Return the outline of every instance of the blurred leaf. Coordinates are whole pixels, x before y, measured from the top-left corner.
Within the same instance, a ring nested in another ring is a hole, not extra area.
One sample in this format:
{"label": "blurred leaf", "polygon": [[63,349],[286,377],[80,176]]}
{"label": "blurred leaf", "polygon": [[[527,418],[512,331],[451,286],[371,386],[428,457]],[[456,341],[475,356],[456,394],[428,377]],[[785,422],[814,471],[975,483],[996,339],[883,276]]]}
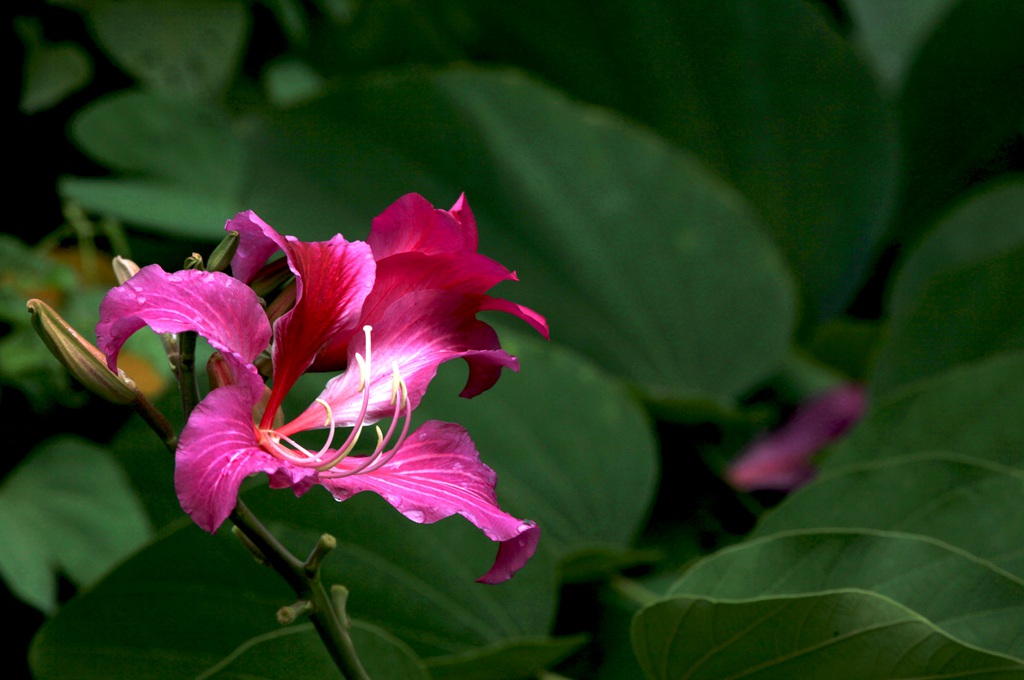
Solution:
{"label": "blurred leaf", "polygon": [[863,47],[865,52],[874,64],[876,71],[885,83],[895,90],[899,88],[920,46],[958,0],[846,0],[845,5],[850,13],[855,26],[855,40]]}
{"label": "blurred leaf", "polygon": [[244,175],[244,151],[227,118],[216,110],[188,102],[174,100],[143,91],[125,90],[103,97],[82,110],[72,122],[71,134],[76,144],[97,161],[117,171],[170,181],[179,186],[213,198],[235,197],[239,194]]}
{"label": "blurred leaf", "polygon": [[555,563],[543,545],[529,563],[508,582],[493,587],[474,583],[492,563],[498,546],[459,516],[426,526],[411,522],[375,494],[361,494],[339,505],[324,489],[316,488],[298,501],[290,493],[259,486],[245,496],[264,521],[276,520],[274,532],[301,554],[310,549],[323,530],[336,536],[340,545],[322,569],[325,583],[343,583],[352,593],[347,607],[352,616],[385,628],[411,646],[423,658],[459,652],[509,638],[547,634],[552,623],[556,596]]}
{"label": "blurred leaf", "polygon": [[484,461],[498,473],[498,492],[504,508],[513,514],[537,520],[544,544],[562,558],[591,555],[585,564],[576,564],[577,577],[600,575],[607,565],[600,549],[623,557],[647,514],[656,489],[658,464],[653,430],[639,404],[625,388],[574,353],[536,340],[503,332],[503,346],[520,359],[521,373],[505,375],[492,390],[470,401],[457,396],[465,380],[465,370],[441,372],[417,412],[418,422],[432,418],[460,423],[468,429]]}
{"label": "blurred leaf", "polygon": [[89,83],[92,77],[92,64],[88,54],[80,45],[71,42],[51,43],[44,41],[38,20],[19,16],[15,21],[15,27],[25,45],[22,91],[19,103],[20,110],[28,115],[51,108]]}
{"label": "blurred leaf", "polygon": [[[294,680],[332,678],[342,677],[311,623],[304,623],[278,629],[248,641],[220,663],[197,676],[195,680]],[[408,647],[382,629],[359,621],[353,621],[351,631],[354,646],[369,676],[389,680],[430,680],[422,663]]]}
{"label": "blurred leaf", "polygon": [[57,576],[62,573],[78,585],[88,585],[150,538],[150,526],[121,469],[108,453],[82,440],[66,437],[48,441],[36,449],[3,482],[0,493],[0,571],[7,585],[19,598],[47,613],[53,613],[57,605]]}
{"label": "blurred leaf", "polygon": [[904,182],[896,225],[905,238],[916,234],[961,190],[992,172],[999,172],[1005,164],[1005,149],[1020,132],[1020,122],[1024,109],[1024,88],[1007,85],[1018,82],[1024,69],[1024,43],[1019,38],[1024,29],[1024,4],[1014,0],[962,0],[954,5],[923,45],[906,78],[900,101],[901,133],[904,140]]}
{"label": "blurred leaf", "polygon": [[481,60],[519,65],[581,99],[620,110],[649,126],[670,141],[697,154],[743,193],[759,212],[797,276],[810,319],[828,317],[842,310],[861,282],[891,210],[896,175],[895,144],[886,108],[868,69],[813,5],[797,0],[653,0],[637,3],[607,1],[581,4],[524,0],[514,3],[482,3],[466,0],[434,13],[444,15],[446,37],[464,35],[468,51]]}
{"label": "blurred leaf", "polygon": [[537,672],[556,663],[578,649],[586,640],[581,636],[560,638],[523,638],[506,640],[486,647],[448,656],[432,658],[427,664],[432,680],[529,680],[537,677]]}
{"label": "blurred leaf", "polygon": [[320,95],[326,85],[325,79],[304,62],[300,60],[291,58],[281,58],[269,64],[264,71],[263,79],[268,99],[276,106],[285,107],[307,101]]}
{"label": "blurred leaf", "polygon": [[813,357],[828,366],[840,371],[848,378],[859,382],[867,380],[877,347],[884,336],[884,328],[879,321],[867,321],[840,316],[817,326],[808,345],[808,350]]}
{"label": "blurred leaf", "polygon": [[946,272],[965,265],[986,260],[1024,244],[1024,179],[1018,178],[989,184],[972,193],[957,205],[932,228],[901,266],[891,291],[889,306],[894,316],[905,315],[928,281]]}
{"label": "blurred leaf", "polygon": [[913,612],[874,593],[847,590],[800,597],[785,596],[727,603],[704,597],[676,597],[644,608],[633,621],[633,642],[639,660],[651,680],[667,680],[685,677],[691,680],[715,680],[728,677],[750,677],[759,680],[791,680],[795,678],[828,678],[832,680],[888,680],[892,678],[945,677],[1010,680],[1024,677],[1024,663],[978,650],[950,638]]}
{"label": "blurred leaf", "polygon": [[1020,578],[1024,578],[1024,504],[1019,502],[1024,488],[1024,471],[993,465],[980,460],[935,453],[928,453],[837,468],[786,499],[780,506],[764,515],[753,536],[762,537],[784,530],[835,527],[861,528],[905,532],[932,537],[988,561]]}
{"label": "blurred leaf", "polygon": [[838,443],[824,462],[826,470],[848,464],[890,458],[921,451],[946,451],[1018,468],[1024,463],[1024,419],[1020,418],[1024,403],[1024,352],[1011,352],[961,366],[897,390],[870,405],[868,414],[846,439]]}
{"label": "blurred leaf", "polygon": [[673,150],[662,141],[599,110],[583,107],[515,73],[459,69],[440,73],[371,79],[279,116],[274,127],[253,135],[250,156],[254,161],[252,207],[282,232],[322,238],[354,224],[363,225],[402,193],[417,190],[444,206],[466,190],[480,227],[483,252],[518,270],[521,280],[509,295],[548,315],[554,337],[660,397],[705,395],[728,401],[773,371],[787,350],[794,309],[788,274],[742,200],[690,156]]}
{"label": "blurred leaf", "polygon": [[174,236],[215,241],[222,236],[221,225],[243,208],[242,203],[232,197],[210,195],[199,189],[150,180],[114,179],[94,179],[66,177],[58,181],[58,191],[63,199],[75,201],[89,209]]}
{"label": "blurred leaf", "polygon": [[937,374],[943,370],[996,353],[1024,348],[1024,251],[1022,246],[987,260],[953,269],[929,279],[904,313],[893,316],[888,340],[881,348],[870,383],[872,394],[882,395],[898,386]]}
{"label": "blurred leaf", "polygon": [[909,608],[954,638],[999,653],[1024,659],[1024,582],[982,560],[933,539],[915,535],[864,530],[817,529],[785,532],[743,543],[718,552],[692,566],[674,585],[670,594],[685,594],[732,600],[766,596],[810,593],[852,588],[877,592]]}
{"label": "blurred leaf", "polygon": [[98,0],[89,3],[88,17],[99,43],[114,61],[145,86],[169,96],[197,99],[215,97],[222,93],[235,75],[246,41],[248,29],[248,15],[244,4],[235,0],[163,0],[159,2],[144,0]]}

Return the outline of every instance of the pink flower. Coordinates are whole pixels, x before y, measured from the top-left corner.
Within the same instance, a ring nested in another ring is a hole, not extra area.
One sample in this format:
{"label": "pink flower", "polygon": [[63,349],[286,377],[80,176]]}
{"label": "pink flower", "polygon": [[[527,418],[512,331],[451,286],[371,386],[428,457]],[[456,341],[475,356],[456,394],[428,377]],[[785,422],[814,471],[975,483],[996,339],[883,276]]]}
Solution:
{"label": "pink flower", "polygon": [[809,482],[817,473],[810,460],[826,446],[841,436],[860,420],[866,408],[866,391],[860,384],[843,384],[820,395],[799,407],[790,420],[777,430],[757,440],[742,453],[728,467],[726,478],[733,487],[746,491],[769,489],[791,491]]}
{"label": "pink flower", "polygon": [[[492,584],[509,579],[532,556],[539,538],[539,527],[500,511],[494,491],[496,476],[482,461],[462,426],[432,420],[409,434],[409,419],[441,362],[463,357],[471,368],[463,396],[476,395],[493,385],[504,366],[518,371],[518,361],[502,349],[493,328],[475,318],[478,311],[499,310],[519,316],[547,336],[547,322],[532,310],[485,294],[499,280],[515,280],[515,274],[477,252],[476,225],[463,197],[448,211],[436,210],[419,195],[406,195],[375,220],[368,242],[347,242],[340,234],[326,242],[304,242],[278,233],[250,211],[238,215],[226,225],[241,232],[240,244],[232,265],[233,275],[192,271],[167,272],[153,264],[105,297],[96,335],[112,369],[124,340],[144,325],[160,333],[196,330],[219,352],[210,366],[217,385],[194,410],[182,432],[176,457],[175,486],[183,509],[204,529],[213,533],[233,510],[241,481],[250,474],[266,472],[273,488],[291,487],[298,496],[320,483],[340,501],[362,491],[374,491],[414,522],[428,523],[460,513],[499,545],[497,561],[479,581]],[[279,249],[294,277],[294,304],[271,324],[254,291],[247,285]],[[304,371],[341,369],[311,406],[290,421],[280,425],[279,406]],[[386,432],[376,428],[378,442],[370,456],[350,456],[363,427],[390,418]],[[294,440],[299,432],[326,428],[326,441],[318,451],[310,451]],[[274,382],[267,389],[254,364],[258,355],[270,347]],[[353,428],[341,445],[332,449],[339,428]]]}

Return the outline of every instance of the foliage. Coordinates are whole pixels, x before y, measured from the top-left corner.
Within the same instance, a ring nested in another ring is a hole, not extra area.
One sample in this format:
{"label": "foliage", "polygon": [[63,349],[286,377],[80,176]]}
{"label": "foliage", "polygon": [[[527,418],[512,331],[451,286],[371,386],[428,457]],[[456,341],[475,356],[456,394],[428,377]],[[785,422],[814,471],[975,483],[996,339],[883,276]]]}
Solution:
{"label": "foliage", "polygon": [[[84,261],[99,247],[176,267],[194,250],[206,255],[235,211],[251,209],[283,232],[306,239],[365,238],[372,218],[403,193],[417,192],[444,208],[465,191],[480,227],[481,251],[518,271],[513,298],[549,317],[551,344],[501,328],[502,344],[521,359],[522,373],[474,400],[458,400],[460,369],[445,366],[415,417],[463,423],[498,476],[501,505],[543,527],[539,554],[511,582],[494,588],[472,583],[493,559],[493,544],[458,522],[413,526],[380,499],[359,496],[340,505],[316,488],[303,498],[255,487],[243,496],[294,550],[326,530],[340,541],[323,576],[350,589],[355,642],[375,678],[767,678],[1024,677],[1024,417],[1024,153],[1024,5],[1017,0],[699,0],[394,3],[380,0],[59,1],[17,21],[24,48],[23,115],[60,117],[72,146],[93,164],[55,168],[66,225],[29,223],[0,238],[0,373],[5,389],[74,432],[89,412],[29,335],[22,300],[52,292],[73,324],[89,331],[104,286],[54,256],[71,233]],[[0,574],[12,594],[48,614],[28,654],[35,678],[331,678],[333,665],[306,623],[281,628],[272,617],[289,592],[226,534],[210,537],[178,520],[167,451],[139,422],[116,422],[98,444],[63,438],[40,443],[0,485]],[[868,384],[869,410],[852,434],[823,455],[819,479],[784,498],[738,493],[721,481],[725,461],[821,388],[852,380]],[[318,390],[300,383],[285,409],[304,407]],[[161,364],[159,342],[137,349],[151,367]],[[54,33],[54,24],[80,21],[78,35]]]}

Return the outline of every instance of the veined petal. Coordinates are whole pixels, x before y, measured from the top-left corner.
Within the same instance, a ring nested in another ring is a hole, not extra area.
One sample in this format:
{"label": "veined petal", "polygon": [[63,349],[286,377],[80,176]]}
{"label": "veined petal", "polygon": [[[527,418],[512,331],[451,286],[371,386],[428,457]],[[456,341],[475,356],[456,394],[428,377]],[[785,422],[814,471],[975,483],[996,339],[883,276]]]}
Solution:
{"label": "veined petal", "polygon": [[236,279],[221,273],[188,270],[168,273],[158,265],[148,265],[123,284],[109,291],[102,302],[100,309],[100,320],[96,329],[99,349],[105,353],[111,370],[116,370],[117,355],[127,338],[145,325],[158,333],[197,332],[208,340],[213,347],[245,364],[251,363],[270,342],[270,326],[254,292]]}
{"label": "veined petal", "polygon": [[[375,264],[369,247],[363,242],[347,242],[340,234],[326,242],[300,242],[289,236],[283,243],[290,267],[296,275],[297,293],[295,306],[274,324],[274,392],[281,397],[310,366],[320,351],[333,336],[353,333],[359,323],[363,303],[373,287],[375,276]],[[270,405],[275,409],[280,403]]]}
{"label": "veined petal", "polygon": [[[407,387],[411,406],[415,409],[442,362],[464,357],[471,367],[465,396],[478,393],[494,383],[503,367],[519,370],[517,359],[501,349],[497,335],[489,325],[475,319],[477,299],[445,291],[427,291],[406,296],[387,308],[383,317],[371,326],[371,375],[368,381],[370,396],[366,422],[370,423],[392,414],[392,367],[396,366]],[[337,425],[351,425],[355,422],[362,403],[362,394],[359,390],[360,374],[355,361],[350,361],[347,371],[329,381],[319,397],[330,405]],[[325,427],[323,406],[316,403],[278,431],[286,435],[305,430]],[[359,353],[365,356],[365,337],[353,338],[349,350],[350,358]]]}
{"label": "veined petal", "polygon": [[[540,530],[533,522],[516,518],[500,510],[494,490],[496,474],[482,462],[468,433],[459,425],[429,420],[410,436],[387,464],[374,471],[345,477],[323,479],[321,483],[341,502],[362,491],[371,491],[379,495],[410,519],[418,523],[432,523],[454,514],[460,514],[483,531],[490,539],[501,543],[495,565],[478,581],[486,583],[498,583],[508,579],[530,559],[536,549]],[[359,466],[360,458],[347,458],[332,471],[343,472]]]}
{"label": "veined petal", "polygon": [[225,229],[239,231],[239,243],[231,264],[233,276],[248,284],[259,270],[275,252],[281,249],[280,242],[284,239],[281,235],[252,211],[248,210],[239,213],[225,224]]}
{"label": "veined petal", "polygon": [[[377,262],[376,278],[373,289],[365,301],[362,311],[362,323],[375,325],[390,306],[406,295],[433,290],[444,290],[479,297],[480,305],[479,311],[490,309],[511,313],[527,322],[543,335],[548,338],[547,324],[542,316],[521,305],[483,295],[488,290],[502,281],[517,280],[515,273],[493,260],[474,252],[465,251],[458,253],[445,253],[437,255],[426,255],[420,252],[406,252],[390,256]],[[348,344],[355,334],[336,334],[321,351],[311,368],[314,372],[343,369],[348,363]]]}
{"label": "veined petal", "polygon": [[401,197],[387,208],[384,212],[373,220],[370,234],[367,240],[377,261],[398,253],[415,251],[430,255],[448,252],[476,251],[478,239],[475,222],[463,196],[456,204],[458,217],[447,211],[436,209],[421,195],[412,193]]}
{"label": "veined petal", "polygon": [[213,390],[194,410],[182,432],[177,451],[175,469],[175,488],[183,510],[203,529],[212,533],[221,525],[235,507],[239,488],[244,478],[258,472],[268,473],[273,488],[291,487],[300,496],[315,483],[315,471],[292,466],[269,455],[258,447],[252,417],[253,400],[250,390],[239,386],[227,386]]}

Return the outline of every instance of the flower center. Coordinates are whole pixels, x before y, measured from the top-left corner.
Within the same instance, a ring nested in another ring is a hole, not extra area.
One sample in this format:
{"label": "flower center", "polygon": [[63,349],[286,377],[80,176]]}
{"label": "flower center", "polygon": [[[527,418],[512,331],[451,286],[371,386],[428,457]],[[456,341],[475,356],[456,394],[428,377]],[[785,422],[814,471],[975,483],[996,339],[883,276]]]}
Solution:
{"label": "flower center", "polygon": [[[387,434],[383,433],[379,426],[375,426],[378,440],[373,452],[367,456],[357,465],[348,469],[337,468],[349,455],[356,445],[365,423],[369,403],[371,380],[373,373],[371,342],[370,338],[372,327],[366,325],[363,329],[365,336],[365,358],[357,352],[355,356],[359,372],[358,392],[362,393],[361,407],[346,441],[336,450],[329,449],[335,435],[337,425],[331,406],[326,400],[319,398],[315,401],[325,408],[325,426],[329,428],[327,439],[318,452],[311,452],[290,437],[273,429],[254,426],[259,446],[269,454],[299,467],[313,468],[321,472],[321,477],[336,478],[376,470],[391,460],[404,441],[408,433],[412,410],[408,395],[408,387],[399,370],[397,362],[392,362],[391,391],[390,403],[394,408]],[[404,414],[404,422],[400,434],[390,450],[384,452]]]}

